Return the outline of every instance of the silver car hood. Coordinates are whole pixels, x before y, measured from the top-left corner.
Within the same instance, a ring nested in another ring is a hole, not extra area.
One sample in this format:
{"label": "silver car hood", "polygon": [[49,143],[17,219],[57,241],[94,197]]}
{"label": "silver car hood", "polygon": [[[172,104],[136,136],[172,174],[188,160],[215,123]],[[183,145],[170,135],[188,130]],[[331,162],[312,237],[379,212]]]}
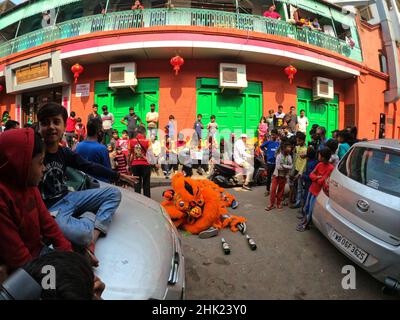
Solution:
{"label": "silver car hood", "polygon": [[102,296],[106,300],[151,299],[162,299],[166,291],[174,249],[173,242],[173,233],[176,232],[170,221],[165,218],[158,203],[134,192],[120,188],[122,195],[122,201],[114,217],[107,236],[98,240],[96,244],[95,253],[100,262],[100,266],[96,269],[96,273],[107,286]]}

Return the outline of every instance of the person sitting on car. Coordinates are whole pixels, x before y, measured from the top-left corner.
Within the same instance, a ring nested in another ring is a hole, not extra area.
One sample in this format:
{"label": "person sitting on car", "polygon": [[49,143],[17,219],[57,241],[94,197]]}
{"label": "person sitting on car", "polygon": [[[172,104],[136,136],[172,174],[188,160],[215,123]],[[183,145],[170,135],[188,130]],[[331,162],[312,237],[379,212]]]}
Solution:
{"label": "person sitting on car", "polygon": [[41,107],[37,115],[39,123],[39,131],[44,139],[46,150],[44,159],[45,171],[44,177],[40,185],[41,194],[45,204],[63,232],[66,238],[76,245],[88,248],[92,254],[94,265],[98,263],[94,257],[94,243],[101,234],[106,235],[112,219],[121,201],[121,193],[117,188],[109,186],[100,188],[73,192],[69,192],[65,179],[67,167],[79,170],[91,175],[108,179],[112,181],[124,181],[131,184],[137,183],[137,177],[121,174],[103,166],[86,160],[76,153],[67,148],[58,146],[65,132],[65,124],[68,116],[65,108],[57,103],[48,103]]}
{"label": "person sitting on car", "polygon": [[43,163],[44,155],[44,144],[39,134],[35,133],[32,128],[9,130],[0,136],[0,180],[0,260],[8,271],[14,270],[22,266],[34,258],[46,252],[45,242],[52,245],[56,249],[68,251],[72,250],[71,244],[64,236],[58,225],[51,216],[44,204],[37,187],[42,178],[44,169]]}

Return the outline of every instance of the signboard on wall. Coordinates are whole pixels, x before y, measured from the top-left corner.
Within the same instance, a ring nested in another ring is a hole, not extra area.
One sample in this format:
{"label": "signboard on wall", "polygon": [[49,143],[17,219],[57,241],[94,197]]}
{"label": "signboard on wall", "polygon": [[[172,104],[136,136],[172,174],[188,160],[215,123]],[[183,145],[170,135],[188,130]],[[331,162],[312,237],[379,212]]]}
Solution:
{"label": "signboard on wall", "polygon": [[76,97],[89,97],[90,93],[90,83],[85,83],[87,84],[80,84],[76,85],[76,94],[75,92]]}
{"label": "signboard on wall", "polygon": [[17,85],[43,79],[49,78],[49,62],[41,62],[39,63],[33,64],[29,66],[18,69],[15,72]]}

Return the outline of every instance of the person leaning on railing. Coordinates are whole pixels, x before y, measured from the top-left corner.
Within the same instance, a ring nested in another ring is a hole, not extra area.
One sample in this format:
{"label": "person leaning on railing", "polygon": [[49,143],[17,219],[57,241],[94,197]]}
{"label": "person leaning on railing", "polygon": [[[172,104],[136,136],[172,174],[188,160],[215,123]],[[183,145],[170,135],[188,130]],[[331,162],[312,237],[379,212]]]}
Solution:
{"label": "person leaning on railing", "polygon": [[131,7],[131,10],[143,10],[144,8],[144,7],[139,0],[137,0],[133,3],[135,4]]}
{"label": "person leaning on railing", "polygon": [[281,20],[281,15],[274,10],[276,10],[276,6],[275,5],[271,5],[268,10],[264,12],[263,16],[269,18]]}

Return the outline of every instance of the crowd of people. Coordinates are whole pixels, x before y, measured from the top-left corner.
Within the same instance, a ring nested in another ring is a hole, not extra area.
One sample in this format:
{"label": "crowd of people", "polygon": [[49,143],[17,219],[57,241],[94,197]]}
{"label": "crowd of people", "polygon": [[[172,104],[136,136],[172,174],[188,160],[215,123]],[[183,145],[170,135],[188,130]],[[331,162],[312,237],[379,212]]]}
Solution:
{"label": "crowd of people", "polygon": [[[357,140],[357,129],[353,126],[341,131],[337,130],[332,132],[332,138],[328,139],[325,127],[314,124],[308,132],[309,123],[304,110],[300,110],[300,117],[295,114],[295,107],[291,107],[289,114],[284,114],[280,105],[276,113],[271,110],[268,118],[262,118],[258,130],[259,134],[260,148],[263,153],[267,172],[266,191],[265,195],[271,197],[265,210],[270,211],[274,209],[282,210],[285,204],[292,208],[298,208],[300,213],[298,217],[301,220],[296,229],[301,232],[308,229],[311,221],[315,200],[321,190],[327,187],[327,181],[334,167]],[[289,188],[289,195],[285,201],[284,197],[286,183]]]}
{"label": "crowd of people", "polygon": [[[224,150],[223,141],[218,142],[219,128],[216,117],[212,114],[207,125],[203,124],[203,117],[199,113],[191,129],[193,133],[190,139],[178,132],[175,118],[172,114],[163,130],[162,144],[158,139],[160,134],[158,114],[154,103],[143,122],[132,107],[120,123],[127,126],[121,133],[114,129],[115,119],[106,106],[102,107],[102,114],[98,114],[98,106],[94,104],[85,126],[72,110],[69,115],[64,107],[55,103],[49,103],[41,107],[37,115],[38,122],[21,129],[8,125],[11,120],[8,113],[3,114],[2,122],[3,126],[0,136],[0,211],[0,265],[6,265],[9,273],[54,250],[79,252],[88,265],[97,266],[99,262],[94,253],[95,244],[98,238],[107,234],[112,219],[121,201],[121,191],[113,186],[70,192],[66,183],[67,167],[77,169],[99,180],[125,187],[132,186],[135,191],[150,197],[150,181],[151,169],[162,169],[167,177],[181,165],[185,176],[191,176],[193,166],[200,172],[208,171],[210,166]],[[278,106],[277,111],[269,110],[268,115],[260,119],[256,148],[263,154],[267,171],[266,196],[270,197],[266,210],[281,209],[286,204],[293,208],[299,208],[301,221],[297,227],[298,232],[309,228],[316,196],[326,187],[327,180],[336,163],[344,156],[356,139],[357,132],[355,128],[332,132],[332,138],[326,139],[326,128],[313,124],[312,129],[303,109],[298,116],[294,106],[285,114],[282,106]],[[252,153],[248,152],[247,135],[243,133],[233,146],[232,155],[234,161],[245,169],[244,189],[251,190],[252,168]],[[105,286],[93,275],[93,294]],[[291,191],[285,200],[284,192],[287,183]],[[198,150],[207,152],[197,156]],[[54,257],[62,261],[63,257]]]}
{"label": "crowd of people", "polygon": [[[322,31],[322,29],[319,22],[317,17],[301,17],[298,9],[293,12],[293,19],[290,19],[289,22],[295,24],[297,27],[302,28],[307,28],[311,30]],[[275,5],[271,5],[263,14],[264,17],[274,19],[281,20],[281,15],[277,12],[276,11],[276,7]]]}

